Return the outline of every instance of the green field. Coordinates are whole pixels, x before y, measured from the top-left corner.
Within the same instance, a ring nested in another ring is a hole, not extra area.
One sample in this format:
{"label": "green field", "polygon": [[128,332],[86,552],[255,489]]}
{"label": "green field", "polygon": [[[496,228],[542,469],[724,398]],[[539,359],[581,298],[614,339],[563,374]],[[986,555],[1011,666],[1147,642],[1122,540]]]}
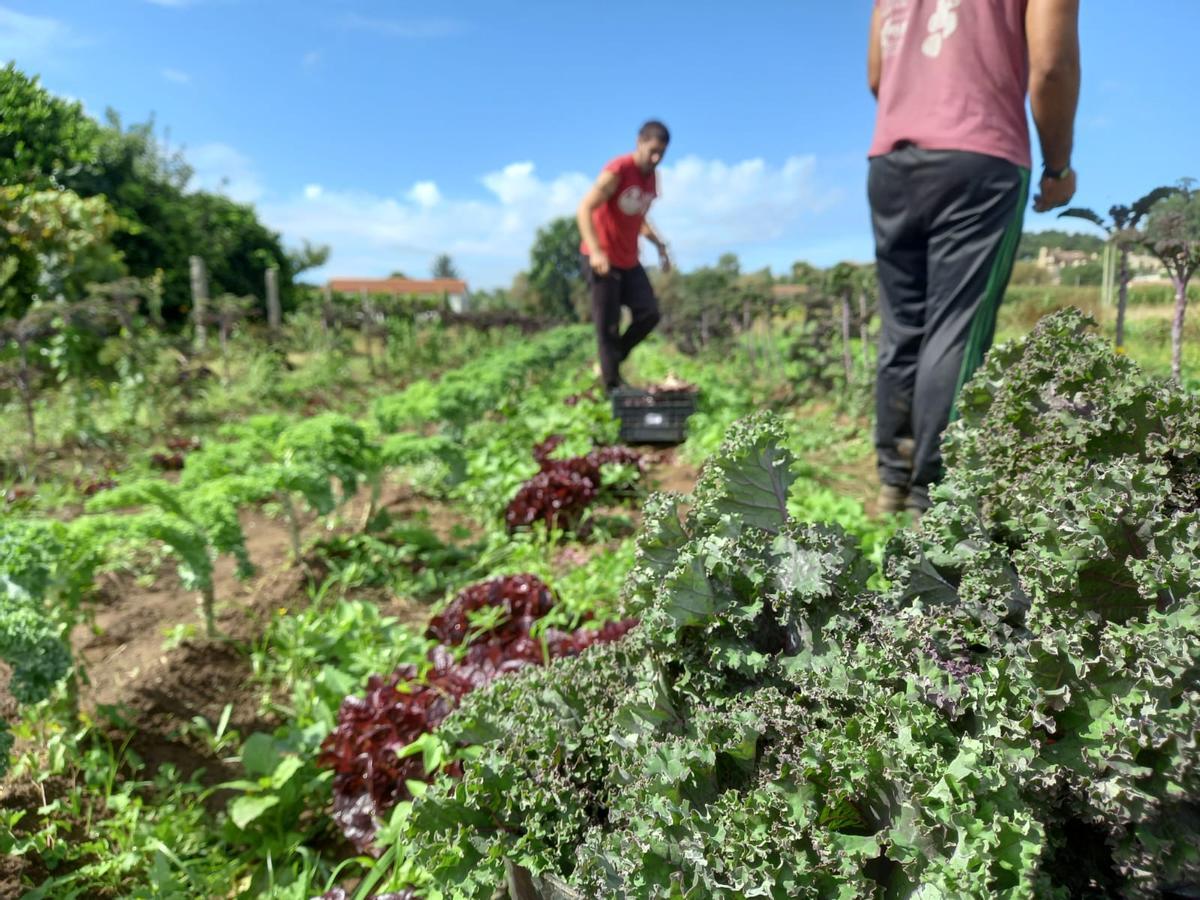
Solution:
{"label": "green field", "polygon": [[[1023,337],[1045,313],[1077,303],[1101,322],[1095,339],[1054,332],[1010,350],[967,389],[966,423],[953,441],[951,476],[922,532],[875,514],[868,343],[852,340],[848,381],[837,336],[813,343],[820,311],[785,308],[691,356],[658,337],[637,351],[630,377],[643,384],[682,378],[700,392],[685,444],[599,462],[619,429],[595,381],[591,328],[572,324],[532,334],[398,318],[383,353],[350,329],[319,338],[302,310],[290,320],[283,346],[243,327],[222,360],[179,356],[179,339],[150,328],[138,332],[140,364],[155,380],[85,378],[39,394],[35,447],[20,427],[5,430],[0,570],[9,612],[3,635],[13,677],[4,701],[12,743],[0,826],[3,890],[24,897],[315,897],[340,886],[351,896],[490,897],[504,879],[504,859],[591,896],[853,896],[907,883],[962,896],[1081,896],[1085,876],[1118,889],[1194,877],[1194,831],[1168,805],[1196,793],[1195,709],[1177,705],[1196,691],[1195,558],[1195,397],[1147,412],[1141,376],[1105,347],[1112,317],[1087,290],[1016,289],[1002,312],[1000,340]],[[1168,372],[1167,306],[1138,304],[1130,310],[1128,355],[1156,378]],[[1073,384],[1116,415],[1046,418],[1007,394],[1082,378]],[[1075,873],[1063,869],[1082,827],[1110,849]],[[1040,437],[1026,450],[1002,436],[1021,408]],[[1146,719],[1131,732],[1115,726],[1135,681]],[[1129,492],[1120,515],[1141,537],[1102,524],[1116,489]],[[1036,666],[1060,665],[1073,693],[1049,695]],[[1080,468],[1069,435],[1090,434],[1099,470]],[[1128,641],[1126,689],[1117,690],[1109,643]],[[1032,612],[995,612],[1010,577]],[[935,666],[905,671],[904,658],[933,640]],[[641,622],[621,641],[599,626],[632,619]],[[938,681],[949,700],[923,704],[918,695]],[[1132,463],[1154,476],[1124,483]],[[1200,371],[1191,331],[1187,372]],[[970,836],[972,864],[953,851]],[[936,582],[958,599],[934,602]]]}

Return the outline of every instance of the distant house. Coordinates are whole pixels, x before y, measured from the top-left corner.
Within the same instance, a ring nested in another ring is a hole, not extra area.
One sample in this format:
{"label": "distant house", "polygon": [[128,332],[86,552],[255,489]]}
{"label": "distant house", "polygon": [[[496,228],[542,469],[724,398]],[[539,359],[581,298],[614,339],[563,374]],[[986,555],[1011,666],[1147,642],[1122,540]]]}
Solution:
{"label": "distant house", "polygon": [[1097,254],[1083,251],[1053,249],[1044,246],[1039,249],[1037,264],[1039,268],[1057,272],[1064,269],[1081,267],[1099,258]]}
{"label": "distant house", "polygon": [[360,278],[334,278],[327,283],[327,289],[332,292],[354,295],[413,296],[444,299],[453,312],[464,313],[469,309],[469,290],[466,282],[458,279],[444,279],[418,280],[395,278],[374,279]]}
{"label": "distant house", "polygon": [[1148,275],[1169,281],[1167,274],[1164,270],[1161,261],[1157,258],[1148,254],[1130,253],[1128,259],[1130,270],[1137,275]]}

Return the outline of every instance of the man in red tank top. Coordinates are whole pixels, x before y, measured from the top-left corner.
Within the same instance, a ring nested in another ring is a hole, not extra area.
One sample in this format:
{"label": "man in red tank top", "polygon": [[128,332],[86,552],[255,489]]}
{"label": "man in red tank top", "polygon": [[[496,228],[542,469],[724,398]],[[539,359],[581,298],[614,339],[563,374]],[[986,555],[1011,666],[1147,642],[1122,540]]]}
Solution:
{"label": "man in red tank top", "polygon": [[[637,345],[649,335],[660,319],[658,305],[648,278],[639,261],[639,236],[645,236],[657,247],[662,271],[669,271],[671,264],[666,245],[645,216],[658,193],[656,170],[670,142],[669,130],[659,121],[650,121],[641,127],[634,152],[609,161],[578,208],[577,216],[581,237],[582,268],[591,291],[592,311],[598,334],[600,367],[605,389],[610,391],[622,385],[619,367]],[[620,328],[622,306],[631,309],[632,322],[622,335]]]}

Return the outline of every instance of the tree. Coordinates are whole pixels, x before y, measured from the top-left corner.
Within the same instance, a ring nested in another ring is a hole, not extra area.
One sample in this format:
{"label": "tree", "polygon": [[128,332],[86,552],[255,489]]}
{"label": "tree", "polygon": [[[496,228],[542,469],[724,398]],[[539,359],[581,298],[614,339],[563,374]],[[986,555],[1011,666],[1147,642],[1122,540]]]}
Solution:
{"label": "tree", "polygon": [[123,266],[108,240],[117,226],[117,220],[104,197],[82,198],[75,192],[58,188],[38,189],[25,184],[0,186],[0,316],[21,316],[37,299],[50,300],[64,294],[78,295],[90,281],[109,281],[124,274]]}
{"label": "tree", "polygon": [[455,266],[451,257],[447,254],[440,254],[434,260],[432,266],[432,277],[436,279],[458,279],[460,276]]}
{"label": "tree", "polygon": [[706,347],[714,340],[726,338],[732,334],[732,325],[741,314],[741,297],[738,289],[739,265],[736,256],[725,254],[719,260],[716,266],[699,268],[674,280],[677,285],[678,302],[670,317],[671,329],[681,348],[687,352]]}
{"label": "tree", "polygon": [[0,118],[0,185],[22,184],[42,188],[61,186],[64,178],[92,162],[96,156],[98,127],[83,111],[81,104],[56,97],[40,86],[36,77],[29,77],[10,63],[0,70],[0,108],[5,112]]}
{"label": "tree", "polygon": [[805,261],[797,261],[792,265],[791,279],[793,283],[810,287],[816,287],[820,285],[824,276],[820,269]]}
{"label": "tree", "polygon": [[99,129],[76,102],[68,102],[49,93],[38,82],[9,64],[0,70],[0,218],[0,315],[20,315],[37,299],[50,300],[63,291],[81,290],[88,280],[106,280],[124,274],[108,240],[116,223],[104,198],[84,199],[71,189],[70,178],[97,159]]}
{"label": "tree", "polygon": [[[204,256],[208,267],[212,293],[228,293],[240,296],[256,296],[261,298],[265,272],[269,267],[279,268],[280,293],[284,308],[290,308],[293,297],[293,275],[291,258],[283,248],[279,235],[262,224],[252,206],[236,202],[224,196],[204,193],[186,195],[185,207],[197,234],[193,252]],[[265,305],[260,301],[260,309],[265,313]]]}
{"label": "tree", "polygon": [[1176,299],[1172,330],[1172,375],[1178,382],[1182,377],[1182,342],[1187,303],[1188,284],[1200,265],[1200,190],[1193,190],[1191,181],[1186,179],[1172,195],[1159,201],[1150,212],[1145,231],[1144,246],[1160,260],[1166,269],[1175,288]]}
{"label": "tree", "polygon": [[732,253],[724,253],[718,259],[716,265],[716,269],[720,271],[736,277],[741,274],[740,262],[736,254]]}
{"label": "tree", "polygon": [[580,255],[580,233],[575,217],[560,217],[538,230],[530,255],[529,285],[537,312],[546,315],[563,315],[570,319],[576,318],[575,297],[582,293],[584,286]]}
{"label": "tree", "polygon": [[1108,221],[1090,208],[1070,208],[1061,213],[1059,217],[1074,217],[1093,223],[1104,231],[1108,241],[1116,247],[1118,254],[1118,281],[1119,287],[1115,345],[1119,349],[1124,346],[1124,333],[1128,294],[1128,288],[1132,275],[1129,264],[1129,254],[1142,239],[1137,227],[1157,202],[1174,193],[1176,188],[1158,187],[1129,206],[1119,205],[1110,208]]}
{"label": "tree", "polygon": [[288,252],[287,255],[293,277],[297,276],[302,272],[324,266],[328,261],[331,254],[331,248],[327,245],[314,245],[305,239],[300,248]]}
{"label": "tree", "polygon": [[162,273],[164,315],[172,321],[180,321],[191,302],[188,258],[199,253],[213,264],[212,255],[202,245],[203,238],[185,189],[194,174],[179,152],[166,152],[155,134],[153,121],[124,127],[114,111],[106,113],[106,125],[98,131],[98,146],[94,162],[68,177],[68,185],[83,196],[105,196],[122,221],[112,241],[120,252],[131,275],[146,279]]}
{"label": "tree", "polygon": [[169,320],[180,322],[191,303],[189,257],[197,254],[206,260],[213,294],[261,295],[266,268],[278,267],[281,305],[288,310],[296,303],[293,281],[296,263],[306,268],[321,264],[323,248],[304,244],[298,252],[285,252],[278,234],[263,226],[252,206],[240,204],[224,196],[188,189],[193,173],[181,151],[167,151],[156,135],[153,121],[125,126],[111,109],[98,133],[95,159],[64,179],[66,185],[84,197],[106,196],[122,222],[112,238],[131,275],[147,279],[162,271],[164,313]]}

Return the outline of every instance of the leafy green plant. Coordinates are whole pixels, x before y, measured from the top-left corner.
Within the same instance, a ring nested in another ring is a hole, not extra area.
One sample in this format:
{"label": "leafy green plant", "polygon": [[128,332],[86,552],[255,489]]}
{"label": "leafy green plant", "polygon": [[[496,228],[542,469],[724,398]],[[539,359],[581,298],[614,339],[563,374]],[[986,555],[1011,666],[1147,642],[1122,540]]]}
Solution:
{"label": "leafy green plant", "polygon": [[374,403],[374,416],[383,432],[392,433],[407,425],[422,425],[429,422],[443,422],[458,432],[487,413],[496,409],[513,393],[528,384],[531,373],[551,371],[587,346],[587,330],[579,327],[566,327],[553,330],[514,347],[502,347],[446,374],[437,382],[419,381],[401,393],[380,399]]}
{"label": "leafy green plant", "polygon": [[1109,209],[1108,220],[1089,208],[1071,207],[1060,213],[1059,217],[1074,217],[1090,222],[1105,232],[1108,243],[1115,247],[1118,255],[1117,279],[1118,297],[1115,344],[1118,349],[1125,345],[1125,320],[1129,297],[1129,288],[1133,275],[1128,258],[1143,236],[1139,230],[1140,223],[1159,201],[1174,194],[1175,189],[1170,187],[1157,187],[1130,205],[1115,205]]}
{"label": "leafy green plant", "polygon": [[[58,684],[70,675],[72,713],[78,711],[69,641],[70,629],[78,622],[80,601],[91,585],[92,572],[100,561],[93,547],[76,541],[68,526],[52,521],[9,519],[0,521],[0,657],[11,669],[8,690],[19,704],[27,705],[47,699]],[[11,740],[6,723],[0,721],[0,773],[6,769]]]}
{"label": "leafy green plant", "polygon": [[[37,402],[49,383],[56,381],[75,386],[77,401],[82,397],[81,385],[94,372],[100,336],[122,319],[128,321],[137,302],[129,298],[121,298],[121,302],[112,302],[110,298],[94,298],[74,303],[59,302],[33,305],[21,317],[0,321],[0,382],[11,384],[19,397],[24,413],[30,453],[36,452],[38,440]],[[84,404],[76,402],[73,409],[78,424]]]}
{"label": "leafy green plant", "polygon": [[305,814],[310,810],[321,808],[328,799],[331,773],[318,770],[311,756],[291,750],[286,743],[269,735],[257,733],[250,736],[242,746],[240,762],[247,777],[218,785],[219,789],[236,791],[237,795],[228,802],[228,817],[225,829],[225,839],[229,845],[250,848],[261,857],[290,860],[300,847],[328,829],[326,821]]}
{"label": "leafy green plant", "polygon": [[1185,179],[1176,191],[1156,203],[1149,214],[1143,238],[1144,245],[1161,263],[1168,274],[1175,289],[1175,312],[1172,323],[1172,374],[1176,381],[1182,381],[1183,346],[1189,282],[1200,268],[1200,190],[1192,189],[1193,181]]}
{"label": "leafy green plant", "polygon": [[778,425],[759,417],[737,426],[707,467],[684,515],[678,497],[648,503],[635,567],[626,584],[627,609],[643,623],[623,644],[499,682],[473,694],[442,724],[441,737],[485,748],[457,783],[437,783],[412,805],[399,838],[435,896],[488,897],[502,880],[505,860],[587,896],[672,897],[979,896],[1035,897],[1184,895],[1200,886],[1199,754],[1193,737],[1200,726],[1200,565],[1200,404],[1175,388],[1148,380],[1087,330],[1077,313],[1047,319],[1029,339],[996,351],[964,393],[964,419],[948,436],[949,473],[920,532],[902,532],[890,543],[886,591],[868,590],[872,566],[840,528],[794,522],[788,510],[795,469]]}
{"label": "leafy green plant", "polygon": [[255,488],[239,497],[242,503],[276,500],[283,507],[289,526],[294,559],[301,557],[301,523],[296,506],[297,499],[322,516],[335,510],[340,500],[334,493],[334,483],[339,484],[342,503],[354,494],[364,480],[372,486],[372,497],[377,497],[380,469],[378,454],[361,427],[343,415],[328,413],[295,422],[282,415],[260,415],[221,430],[222,441],[211,442],[203,450],[188,457],[178,484],[188,491],[216,481],[241,487],[251,485]]}
{"label": "leafy green plant", "polygon": [[249,577],[254,570],[245,547],[245,537],[238,514],[240,506],[262,497],[262,486],[251,478],[232,475],[191,488],[163,481],[144,480],[121,486],[92,498],[88,505],[90,511],[97,513],[113,510],[141,509],[130,515],[102,514],[86,516],[71,524],[78,539],[88,545],[105,545],[117,542],[156,543],[161,545],[176,558],[178,574],[185,588],[198,592],[201,612],[209,638],[217,636],[213,574],[213,559],[221,553],[235,557],[239,577]]}
{"label": "leafy green plant", "polygon": [[338,585],[343,591],[365,586],[387,586],[397,596],[426,600],[437,599],[460,588],[478,576],[479,556],[486,546],[481,542],[465,543],[470,533],[459,532],[462,544],[444,542],[424,524],[395,524],[376,534],[339,535],[323,541],[314,548],[314,552],[328,571],[329,586]]}

